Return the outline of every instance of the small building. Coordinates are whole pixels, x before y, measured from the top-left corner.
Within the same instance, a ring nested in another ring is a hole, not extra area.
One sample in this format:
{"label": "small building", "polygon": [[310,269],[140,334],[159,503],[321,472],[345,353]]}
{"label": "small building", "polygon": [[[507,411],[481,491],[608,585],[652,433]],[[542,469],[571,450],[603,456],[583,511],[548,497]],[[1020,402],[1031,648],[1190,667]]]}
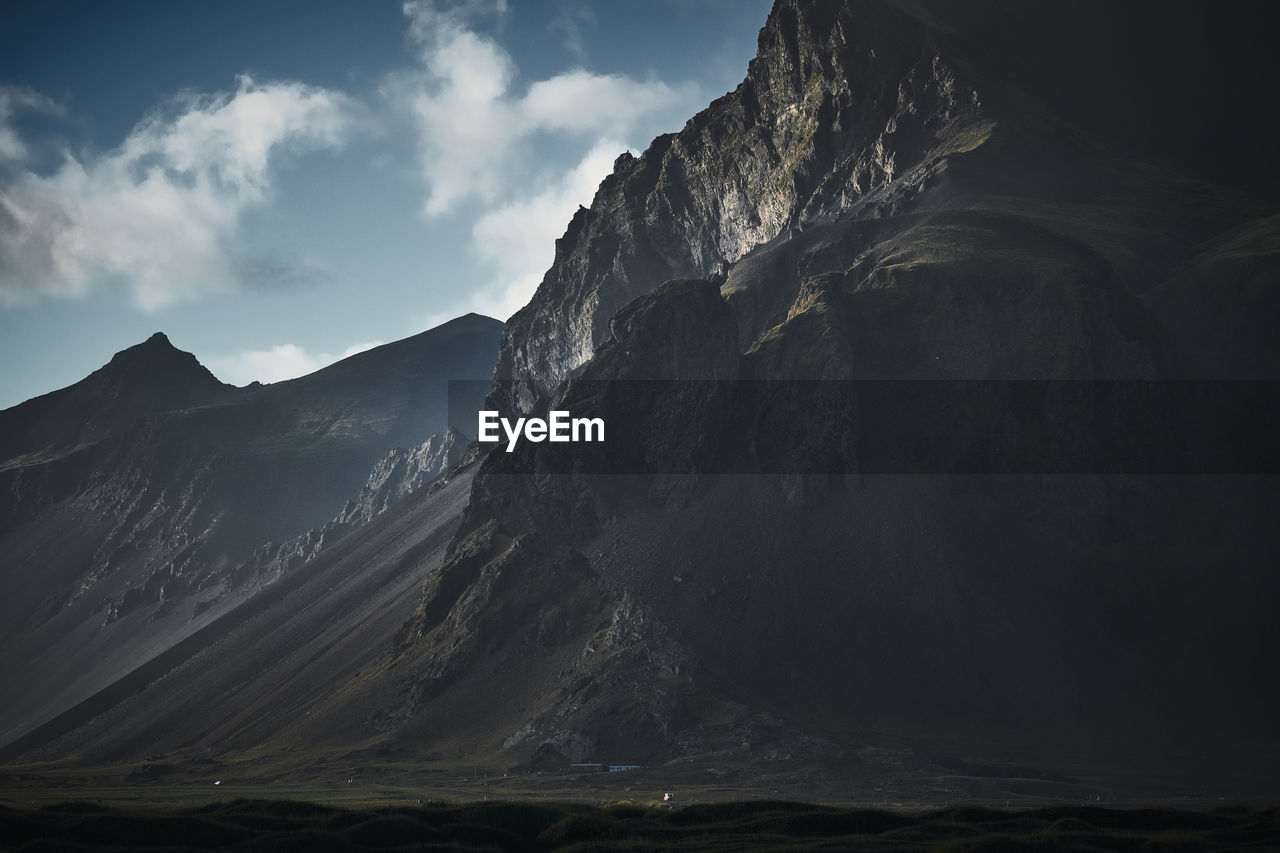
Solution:
{"label": "small building", "polygon": [[639,765],[622,764],[614,765],[610,764],[608,767],[609,772],[619,772],[640,769]]}
{"label": "small building", "polygon": [[603,772],[605,767],[602,763],[574,763],[569,765],[570,772],[576,772],[580,773],[587,772]]}

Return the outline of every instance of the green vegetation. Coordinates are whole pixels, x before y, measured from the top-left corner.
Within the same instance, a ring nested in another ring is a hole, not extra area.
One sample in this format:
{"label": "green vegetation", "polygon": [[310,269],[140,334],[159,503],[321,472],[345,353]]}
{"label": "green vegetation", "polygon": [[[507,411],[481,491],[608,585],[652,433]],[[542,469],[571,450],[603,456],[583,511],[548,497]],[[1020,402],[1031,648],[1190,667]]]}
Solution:
{"label": "green vegetation", "polygon": [[876,271],[883,282],[893,282],[899,274],[928,269],[939,271],[944,268],[953,274],[969,273],[981,278],[995,279],[1001,277],[1033,275],[1043,278],[1078,280],[1097,274],[1102,264],[1089,247],[1014,217],[979,213],[958,213],[935,218],[934,222],[916,226],[876,248],[882,252]]}
{"label": "green vegetation", "polygon": [[490,802],[440,803],[360,809],[333,807],[303,801],[240,799],[181,808],[121,808],[80,801],[34,808],[0,807],[0,835],[9,850],[81,849],[249,850],[254,849],[357,850],[706,850],[783,849],[948,850],[1038,849],[1043,850],[1198,849],[1266,850],[1280,845],[1280,810],[1234,808],[1203,812],[1151,809],[1118,810],[1060,806],[1016,812],[964,806],[919,812],[862,809],[776,801],[754,801],[691,806],[680,809],[617,803],[605,807],[567,803]]}

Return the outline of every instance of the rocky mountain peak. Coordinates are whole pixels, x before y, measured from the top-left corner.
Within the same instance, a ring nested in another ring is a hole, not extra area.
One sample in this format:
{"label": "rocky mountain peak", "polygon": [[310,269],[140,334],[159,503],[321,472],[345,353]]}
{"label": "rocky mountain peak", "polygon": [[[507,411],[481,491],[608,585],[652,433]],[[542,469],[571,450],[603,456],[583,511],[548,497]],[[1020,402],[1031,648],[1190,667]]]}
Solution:
{"label": "rocky mountain peak", "polygon": [[222,383],[189,352],[178,349],[163,332],[156,332],[143,342],[116,353],[103,370],[104,378],[125,379],[145,384],[161,384],[174,386],[211,387],[221,387]]}
{"label": "rocky mountain peak", "polygon": [[719,274],[757,248],[814,224],[869,207],[886,214],[906,205],[923,180],[918,170],[948,154],[959,130],[982,121],[981,99],[940,52],[931,28],[883,0],[853,0],[840,4],[785,0],[777,4],[760,35],[760,51],[742,84],[691,119],[679,133],[659,136],[640,157],[620,156],[588,209],[579,209],[557,246],[556,258],[532,301],[506,327],[497,375],[516,379],[511,405],[525,409],[588,360],[610,338],[609,319],[625,304],[671,279]]}
{"label": "rocky mountain peak", "polygon": [[189,352],[177,349],[164,333],[157,332],[145,341],[116,353],[108,363],[73,385],[27,401],[0,414],[0,460],[38,449],[43,453],[51,453],[94,442],[123,430],[146,416],[210,405],[224,400],[236,390],[220,381]]}

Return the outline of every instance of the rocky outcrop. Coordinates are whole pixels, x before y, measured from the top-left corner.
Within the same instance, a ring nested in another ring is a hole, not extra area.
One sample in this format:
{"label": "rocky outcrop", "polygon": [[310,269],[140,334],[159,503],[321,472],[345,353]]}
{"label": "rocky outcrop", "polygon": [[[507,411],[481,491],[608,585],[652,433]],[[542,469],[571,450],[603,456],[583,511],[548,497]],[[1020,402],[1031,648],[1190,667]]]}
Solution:
{"label": "rocky outcrop", "polygon": [[[827,272],[857,278],[866,300],[885,289],[867,262],[906,248],[919,262],[959,265],[945,254],[953,248],[966,252],[969,277],[982,277],[985,257],[997,260],[1002,280],[1013,266],[1023,277],[1077,275],[1138,295],[1174,274],[1192,246],[1267,210],[1256,199],[1123,158],[1071,123],[1091,118],[1026,45],[1037,25],[1033,12],[963,3],[938,7],[866,0],[819,3],[785,0],[772,11],[743,84],[691,119],[680,132],[660,137],[639,157],[623,154],[591,204],[574,214],[536,296],[505,328],[498,373],[517,381],[494,392],[496,407],[524,411],[587,363],[610,338],[610,318],[626,304],[670,279],[729,274],[723,290],[739,319],[743,350],[795,312],[801,284]],[[1025,376],[1150,374],[1139,361],[1051,368],[1009,355]],[[1084,3],[1062,24],[1085,40],[1105,41],[1107,9]],[[1045,108],[1036,95],[1064,108],[1071,122]],[[768,262],[770,281],[746,283]],[[1142,315],[1145,309],[1128,303],[1125,313]],[[1153,99],[1176,99],[1177,92],[1158,92]],[[1045,305],[1041,323],[1057,322]],[[930,222],[934,213],[952,214],[947,221]],[[968,363],[953,357],[951,372]]]}
{"label": "rocky outcrop", "polygon": [[[671,278],[711,275],[765,243],[866,206],[891,212],[920,187],[922,176],[948,147],[963,146],[981,134],[983,115],[978,92],[958,80],[927,27],[892,5],[878,2],[847,3],[837,14],[811,3],[780,2],[761,33],[759,50],[742,85],[693,118],[678,134],[660,137],[638,158],[623,154],[588,209],[580,209],[557,244],[555,260],[534,299],[511,319],[505,331],[498,373],[518,381],[514,403],[524,406],[571,374],[609,338],[609,320],[620,307]],[[906,174],[896,193],[886,189]]]}
{"label": "rocky outcrop", "polygon": [[321,550],[361,527],[413,492],[429,484],[461,459],[466,447],[466,438],[452,430],[442,435],[433,436],[421,445],[411,449],[393,449],[374,466],[359,494],[347,503],[340,513],[322,526],[280,544],[266,543],[255,552],[252,559],[232,572],[226,581],[229,586],[237,588],[247,583],[266,584],[316,556]]}

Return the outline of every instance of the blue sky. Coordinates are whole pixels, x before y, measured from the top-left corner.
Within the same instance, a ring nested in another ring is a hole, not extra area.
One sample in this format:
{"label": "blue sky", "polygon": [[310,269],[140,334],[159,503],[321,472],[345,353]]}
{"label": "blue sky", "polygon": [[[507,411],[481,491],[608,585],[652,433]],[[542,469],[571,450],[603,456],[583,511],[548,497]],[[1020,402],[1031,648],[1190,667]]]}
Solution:
{"label": "blue sky", "polygon": [[175,2],[168,0],[8,0],[0,9],[0,393],[0,409],[74,382],[123,349],[161,330],[228,382],[273,381],[300,375],[360,348],[405,337],[472,310],[504,319],[527,300],[553,256],[553,242],[623,150],[639,151],[742,80],[770,0],[505,0],[306,0]]}

